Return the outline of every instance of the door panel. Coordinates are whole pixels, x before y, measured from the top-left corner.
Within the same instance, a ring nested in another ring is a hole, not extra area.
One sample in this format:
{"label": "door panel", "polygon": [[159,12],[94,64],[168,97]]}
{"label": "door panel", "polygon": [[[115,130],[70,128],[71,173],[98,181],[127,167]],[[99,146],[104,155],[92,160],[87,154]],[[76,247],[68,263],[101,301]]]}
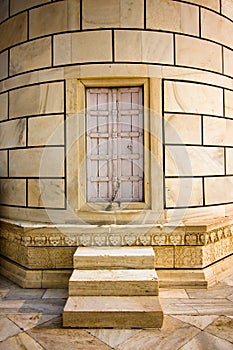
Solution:
{"label": "door panel", "polygon": [[86,90],[87,114],[86,112],[87,158],[87,201],[92,202],[139,202],[143,201],[143,128],[142,87],[131,87],[129,88],[90,88]]}

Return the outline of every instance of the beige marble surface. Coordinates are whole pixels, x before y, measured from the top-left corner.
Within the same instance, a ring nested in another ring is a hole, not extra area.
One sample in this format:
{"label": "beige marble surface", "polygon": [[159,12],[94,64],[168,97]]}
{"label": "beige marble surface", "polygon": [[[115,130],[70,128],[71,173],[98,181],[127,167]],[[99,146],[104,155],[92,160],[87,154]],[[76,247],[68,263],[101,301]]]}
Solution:
{"label": "beige marble surface", "polygon": [[187,2],[197,5],[203,6],[219,12],[220,11],[220,7],[219,0],[182,0],[183,2]]}
{"label": "beige marble surface", "polygon": [[155,29],[172,31],[184,33],[194,35],[198,35],[199,31],[198,8],[190,5],[166,0],[148,0],[147,3],[147,12],[146,16],[147,22],[147,28],[151,29]]}
{"label": "beige marble surface", "polygon": [[226,173],[229,174],[233,174],[233,149],[231,148],[226,148]]}
{"label": "beige marble surface", "polygon": [[4,180],[0,180],[0,200],[1,204],[24,205],[23,206],[26,204],[26,180],[22,179],[15,180],[13,179],[6,179]]}
{"label": "beige marble surface", "polygon": [[116,61],[125,62],[151,62],[155,63],[157,62],[162,63],[173,64],[173,38],[171,34],[167,33],[133,31],[129,31],[115,31],[115,57]]}
{"label": "beige marble surface", "polygon": [[208,41],[181,35],[176,35],[176,64],[184,66],[196,67],[216,71],[221,73],[222,69],[222,50],[221,46]]}
{"label": "beige marble surface", "polygon": [[205,184],[205,194],[206,204],[226,203],[232,201],[233,189],[233,177],[231,176],[224,178],[225,177],[220,178],[222,177],[205,178],[204,182]]}
{"label": "beige marble surface", "polygon": [[34,176],[38,177],[41,176],[60,177],[64,175],[64,151],[62,147],[50,147],[48,148],[38,148],[14,150],[10,151],[10,159],[9,163],[10,169],[10,176],[16,177],[19,176],[25,177],[29,176]]}
{"label": "beige marble surface", "polygon": [[52,63],[51,60],[51,38],[44,38],[36,40],[30,42],[19,45],[15,47],[10,50],[10,75],[16,74],[35,69],[38,69],[46,67],[50,67]]}
{"label": "beige marble surface", "polygon": [[[192,290],[178,289],[160,289],[161,295],[160,299],[166,312],[163,326],[161,330],[131,329],[71,329],[65,329],[61,327],[60,305],[65,302],[64,290],[43,290],[42,297],[35,294],[34,307],[28,299],[18,300],[19,288],[15,284],[0,276],[0,291],[4,291],[4,296],[0,301],[0,324],[8,327],[0,328],[0,334],[4,334],[0,341],[0,350],[20,350],[23,346],[28,350],[54,350],[54,343],[57,349],[92,349],[145,350],[159,349],[176,350],[200,350],[204,349],[229,350],[233,348],[232,332],[233,310],[233,301],[226,297],[226,290],[233,291],[232,278],[228,278],[218,285],[207,290],[198,290],[190,297]],[[15,290],[15,299],[7,300],[7,290],[13,298]],[[27,295],[33,296],[34,291]],[[53,313],[49,312],[53,306]],[[200,299],[198,293],[204,298]]]}
{"label": "beige marble surface", "polygon": [[[101,62],[112,61],[112,42],[111,31],[108,30],[104,31],[82,32],[67,34],[63,34],[55,36],[54,45],[54,61],[55,65],[75,63],[92,62]],[[97,43],[93,51],[93,42]]]}
{"label": "beige marble surface", "polygon": [[164,92],[164,105],[165,111],[172,112],[178,112],[208,114],[220,116],[224,115],[223,114],[223,90],[219,88],[208,86],[201,84],[197,84],[188,82],[175,82],[165,81]]}
{"label": "beige marble surface", "polygon": [[201,13],[201,24],[202,32],[201,34],[203,38],[205,38],[219,42],[226,46],[231,47],[233,46],[233,37],[225,34],[233,31],[233,24],[230,20],[219,15],[211,11],[202,8]]}
{"label": "beige marble surface", "polygon": [[27,9],[34,6],[43,4],[52,1],[50,0],[19,0],[21,1],[15,0],[11,0],[10,5],[10,14],[13,15],[15,15],[14,14]]}
{"label": "beige marble surface", "polygon": [[39,180],[33,179],[28,179],[28,205],[33,207],[46,207],[63,208],[65,203],[64,184],[64,180],[56,179],[43,179]]}
{"label": "beige marble surface", "polygon": [[3,79],[7,77],[8,75],[8,51],[5,51],[0,54],[0,79]]}
{"label": "beige marble surface", "polygon": [[25,147],[26,145],[26,119],[23,118],[21,119],[7,121],[1,124],[0,133],[0,148],[2,149],[20,147]]}
{"label": "beige marble surface", "polygon": [[232,133],[231,131],[233,127],[233,119],[216,118],[212,117],[204,117],[203,120],[203,133],[204,145],[212,145],[229,146],[233,146]]}
{"label": "beige marble surface", "polygon": [[5,177],[6,177],[8,173],[7,164],[7,151],[0,151],[0,176]]}
{"label": "beige marble surface", "polygon": [[191,206],[202,205],[203,201],[202,184],[202,180],[199,178],[192,179],[188,178],[182,178],[178,179],[165,179],[166,195],[166,205],[169,207],[182,207]]}
{"label": "beige marble surface", "polygon": [[69,295],[75,296],[87,295],[91,296],[102,295],[110,295],[114,296],[126,295],[130,296],[143,295],[158,295],[158,281],[154,269],[149,270],[145,269],[135,270],[130,269],[124,270],[120,269],[100,270],[99,271],[93,270],[79,270],[75,269],[73,272],[69,281]]}
{"label": "beige marble surface", "polygon": [[[201,116],[197,115],[188,114],[184,114],[165,114],[164,118],[165,128],[165,143],[180,144],[201,144]],[[192,131],[190,134],[190,129]]]}
{"label": "beige marble surface", "polygon": [[0,18],[0,22],[1,22],[6,19],[9,15],[9,11],[8,0],[5,0],[1,1],[1,7]]}
{"label": "beige marble surface", "polygon": [[[88,269],[93,268],[93,269],[97,266],[100,268],[104,268],[106,269],[119,267],[124,268],[141,269],[154,269],[154,252],[152,247],[138,247],[133,249],[130,247],[94,247],[82,247],[77,249],[74,255],[74,268],[81,269]],[[122,265],[119,266],[119,260]]]}
{"label": "beige marble surface", "polygon": [[144,28],[144,21],[143,17],[144,5],[142,0],[135,0],[131,1],[127,0],[108,0],[108,6],[106,6],[105,0],[99,0],[94,2],[91,0],[84,0],[83,3],[83,18],[82,16],[83,29],[104,28],[112,27],[135,28]]}
{"label": "beige marble surface", "polygon": [[[233,56],[233,52],[229,49],[225,48],[223,49],[224,65],[224,73],[227,75],[232,76],[233,74],[233,68],[232,64]],[[232,16],[233,18],[233,15]]]}
{"label": "beige marble surface", "polygon": [[224,90],[225,106],[225,116],[231,118],[233,118],[233,91],[229,90]]}
{"label": "beige marble surface", "polygon": [[36,85],[18,89],[10,92],[10,104],[9,117],[12,118],[24,116],[29,115],[33,115],[55,113],[59,113],[64,111],[64,96],[63,83],[57,82],[58,83],[42,84]]}
{"label": "beige marble surface", "polygon": [[67,1],[63,1],[61,2],[53,3],[37,8],[31,10],[29,17],[29,38],[33,38],[49,34],[58,32],[62,32],[68,29],[67,26]]}
{"label": "beige marble surface", "polygon": [[32,118],[29,118],[28,123],[28,146],[36,146],[49,145],[47,144],[54,145],[64,145],[64,122],[63,124],[64,119],[63,115],[52,115],[50,116],[44,116]]}
{"label": "beige marble surface", "polygon": [[10,46],[17,44],[26,40],[27,40],[27,13],[25,12],[20,14],[19,14],[4,22],[0,25],[1,37],[0,47],[0,51],[1,51]]}
{"label": "beige marble surface", "polygon": [[221,9],[223,14],[231,19],[233,19],[233,15],[232,2],[231,0],[222,0],[221,5]]}
{"label": "beige marble surface", "polygon": [[[0,121],[4,120],[8,118],[8,94],[6,93],[4,93],[0,95]],[[0,63],[1,65],[1,60]]]}
{"label": "beige marble surface", "polygon": [[224,175],[224,153],[222,148],[214,147],[190,146],[166,146],[165,152],[165,164],[166,168],[165,172],[166,176],[176,176],[209,175]]}

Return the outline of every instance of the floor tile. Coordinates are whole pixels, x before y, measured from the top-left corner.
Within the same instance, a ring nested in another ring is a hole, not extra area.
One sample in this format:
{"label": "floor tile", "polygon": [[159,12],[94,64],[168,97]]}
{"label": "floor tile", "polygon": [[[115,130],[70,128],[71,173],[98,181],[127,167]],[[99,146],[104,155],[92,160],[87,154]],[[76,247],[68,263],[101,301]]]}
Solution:
{"label": "floor tile", "polygon": [[169,314],[173,315],[174,314],[185,314],[198,315],[198,311],[191,305],[185,303],[184,304],[183,299],[176,299],[168,298],[170,299],[162,298],[161,297],[160,301],[162,308],[163,312],[168,315]]}
{"label": "floor tile", "polygon": [[162,329],[139,329],[135,330],[99,329],[66,329],[62,327],[62,313],[66,300],[68,290],[58,289],[46,289],[42,290],[22,289],[4,277],[0,276],[0,350],[19,350],[23,349],[30,350],[74,350],[78,349],[87,350],[91,349],[102,350],[116,349],[121,350],[195,350],[233,350],[232,332],[233,312],[233,275],[217,285],[206,290],[200,289],[193,290],[175,289],[171,290],[161,289],[160,298],[161,304],[165,313],[164,322]]}
{"label": "floor tile", "polygon": [[20,287],[16,284],[8,279],[1,275],[0,278],[0,289],[12,288],[19,289]]}
{"label": "floor tile", "polygon": [[117,346],[128,339],[133,336],[137,333],[141,331],[140,330],[120,329],[95,329],[91,329],[87,331],[89,332],[94,336],[101,340],[108,345],[112,347],[116,347]]}
{"label": "floor tile", "polygon": [[21,333],[16,336],[12,337],[1,343],[0,344],[0,350],[44,350],[46,349],[39,344],[32,338],[27,334],[25,333]]}
{"label": "floor tile", "polygon": [[205,329],[205,331],[214,335],[218,337],[229,341],[233,343],[233,319],[223,316],[221,316],[210,325]]}
{"label": "floor tile", "polygon": [[12,314],[18,313],[22,306],[23,306],[24,302],[23,300],[6,300],[2,299],[4,300],[0,301],[0,314]]}
{"label": "floor tile", "polygon": [[40,313],[53,315],[54,314],[61,314],[66,301],[65,299],[34,299],[28,300],[8,300],[0,302],[0,313],[10,314],[27,313]]}
{"label": "floor tile", "polygon": [[208,316],[204,315],[197,315],[199,316],[193,315],[176,315],[172,316],[184,322],[194,326],[202,330],[203,330],[210,324],[216,320],[219,316],[217,315],[212,315]]}
{"label": "floor tile", "polygon": [[190,341],[180,348],[179,350],[209,350],[207,349],[216,350],[232,350],[233,348],[232,344],[227,341],[224,340],[205,332],[201,332]]}
{"label": "floor tile", "polygon": [[232,294],[233,294],[233,286],[228,285],[224,283],[222,283],[207,289],[187,289],[188,296],[191,298],[195,298],[208,299],[212,298],[216,299],[217,298],[224,298]]}
{"label": "floor tile", "polygon": [[186,289],[161,289],[160,288],[159,293],[160,298],[188,298],[188,296],[185,290]]}
{"label": "floor tile", "polygon": [[0,321],[0,341],[2,341],[8,338],[21,332],[20,328],[13,323],[12,321],[7,318],[1,318]]}
{"label": "floor tile", "polygon": [[45,292],[45,290],[41,289],[26,289],[20,288],[22,289],[14,289],[9,292],[6,297],[7,300],[19,300],[21,299],[25,300],[41,298]]}
{"label": "floor tile", "polygon": [[191,326],[171,317],[167,316],[165,320],[165,324],[161,330],[143,330],[135,335],[125,342],[119,345],[116,349],[121,350],[142,350],[140,349],[147,350],[157,349],[168,350],[178,350],[181,346],[185,344],[196,335],[201,331],[195,327]]}
{"label": "floor tile", "polygon": [[7,290],[1,289],[0,292],[0,301],[2,299],[9,293],[10,289],[5,289]]}
{"label": "floor tile", "polygon": [[33,314],[24,314],[10,315],[7,317],[11,320],[19,327],[23,330],[25,331],[43,323],[47,322],[48,321],[58,316],[52,315],[45,315],[37,313]]}
{"label": "floor tile", "polygon": [[42,298],[43,299],[51,299],[62,298],[66,298],[67,300],[68,296],[68,290],[66,289],[47,289],[44,294]]}
{"label": "floor tile", "polygon": [[231,286],[233,286],[233,276],[229,276],[231,277],[227,277],[226,280],[225,278],[223,282],[228,285]]}
{"label": "floor tile", "polygon": [[27,333],[43,346],[47,350],[54,350],[54,344],[56,344],[56,350],[66,350],[64,349],[73,350],[79,349],[86,350],[98,349],[99,350],[107,350],[112,349],[106,344],[105,344],[100,340],[88,333],[88,331],[79,329],[68,329],[62,328],[62,318],[63,317],[59,316],[54,318],[27,331]]}

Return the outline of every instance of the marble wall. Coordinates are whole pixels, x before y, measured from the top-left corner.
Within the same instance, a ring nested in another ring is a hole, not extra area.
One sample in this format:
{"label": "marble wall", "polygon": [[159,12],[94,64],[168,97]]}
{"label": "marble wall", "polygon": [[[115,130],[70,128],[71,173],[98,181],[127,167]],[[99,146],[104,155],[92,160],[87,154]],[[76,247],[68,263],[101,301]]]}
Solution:
{"label": "marble wall", "polygon": [[152,202],[156,202],[163,220],[169,220],[202,216],[222,216],[231,214],[233,207],[232,179],[233,175],[233,143],[232,139],[233,123],[233,82],[232,78],[233,40],[229,33],[233,32],[233,3],[228,0],[108,0],[65,0],[61,1],[43,0],[0,0],[0,29],[2,34],[0,41],[0,186],[1,217],[40,221],[64,221],[77,219],[77,202],[74,198],[77,194],[78,180],[76,167],[82,148],[75,143],[78,133],[80,97],[75,81],[79,79],[118,79],[119,87],[122,79],[158,79],[160,93],[151,82],[148,94],[152,103],[149,108],[158,103],[160,116],[155,123],[160,133],[155,138],[159,145],[156,160],[161,168],[160,189],[151,181],[153,196],[159,196],[151,200],[151,211],[155,210]]}

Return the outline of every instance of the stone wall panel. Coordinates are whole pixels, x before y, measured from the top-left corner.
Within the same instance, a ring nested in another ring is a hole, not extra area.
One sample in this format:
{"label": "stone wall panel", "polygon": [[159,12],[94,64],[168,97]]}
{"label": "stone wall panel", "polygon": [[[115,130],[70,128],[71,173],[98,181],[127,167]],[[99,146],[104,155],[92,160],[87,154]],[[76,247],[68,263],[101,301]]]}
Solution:
{"label": "stone wall panel", "polygon": [[0,25],[1,36],[0,45],[0,51],[4,50],[4,49],[27,40],[27,13],[24,12],[7,20]]}
{"label": "stone wall panel", "polygon": [[0,121],[2,121],[8,119],[8,93],[4,93],[0,95]]}
{"label": "stone wall panel", "polygon": [[1,124],[0,133],[0,148],[2,149],[18,147],[22,147],[26,146],[26,120],[23,118],[20,119],[7,121]]}
{"label": "stone wall panel", "polygon": [[207,114],[221,116],[223,115],[223,90],[220,88],[206,85],[187,82],[171,81],[165,81],[164,90],[164,105],[165,111],[170,112],[178,112]]}
{"label": "stone wall panel", "polygon": [[64,180],[56,179],[42,179],[38,180],[34,179],[28,179],[28,205],[34,207],[45,207],[60,208],[64,208],[65,203],[64,188]]}
{"label": "stone wall panel", "polygon": [[[147,15],[146,20],[147,24],[147,28],[152,29],[159,30],[163,30],[175,32],[186,33],[192,35],[199,35],[199,18],[198,7],[193,6],[188,4],[183,4],[179,2],[166,0],[148,0],[147,3]],[[171,18],[173,19],[171,22]]]}
{"label": "stone wall panel", "polygon": [[222,50],[221,46],[205,40],[190,37],[186,36],[176,35],[176,64],[180,65],[200,68],[219,72],[220,74],[222,71]]}
{"label": "stone wall panel", "polygon": [[168,63],[172,64],[174,59],[173,56],[173,39],[171,34],[165,33],[159,33],[135,31],[115,31],[115,57],[116,61],[125,62],[151,62],[155,63],[158,62],[168,64]]}
{"label": "stone wall panel", "polygon": [[10,50],[10,75],[12,75],[20,73],[31,70],[47,67],[51,66],[51,38],[37,39],[39,40],[30,41],[29,43],[25,43],[15,47]]}
{"label": "stone wall panel", "polygon": [[22,179],[0,179],[0,203],[2,204],[20,206],[25,206],[26,204],[26,180]]}
{"label": "stone wall panel", "polygon": [[49,116],[33,117],[28,119],[28,145],[31,146],[56,145],[64,145],[64,115],[51,115]]}
{"label": "stone wall panel", "polygon": [[13,15],[17,13],[32,7],[35,6],[45,4],[51,2],[51,0],[15,0],[11,0],[10,3],[10,14]]}
{"label": "stone wall panel", "polygon": [[10,118],[12,118],[24,116],[54,113],[64,112],[64,96],[63,83],[57,82],[59,83],[42,84],[26,87],[20,89],[12,90],[10,93],[10,110],[9,108]]}
{"label": "stone wall panel", "polygon": [[231,33],[233,30],[233,25],[232,21],[217,14],[211,11],[202,8],[201,13],[201,36],[204,38],[209,39],[222,44],[231,48],[233,48],[233,40],[232,36],[228,35],[225,34],[227,33]]}
{"label": "stone wall panel", "polygon": [[83,0],[83,12],[82,21],[83,29],[106,28],[122,28],[144,28],[144,20],[143,16],[144,10],[144,4],[142,0],[108,0],[108,7],[105,0],[97,0],[94,2],[91,0]]}
{"label": "stone wall panel", "polygon": [[0,177],[7,177],[8,175],[8,162],[7,151],[0,151]]}
{"label": "stone wall panel", "polygon": [[8,75],[8,51],[5,51],[0,54],[0,80],[6,78]]}
{"label": "stone wall panel", "polygon": [[22,177],[62,177],[64,174],[64,152],[63,148],[50,147],[48,148],[32,148],[16,150],[11,150],[10,153],[9,168],[10,176],[15,177],[19,176]]}

